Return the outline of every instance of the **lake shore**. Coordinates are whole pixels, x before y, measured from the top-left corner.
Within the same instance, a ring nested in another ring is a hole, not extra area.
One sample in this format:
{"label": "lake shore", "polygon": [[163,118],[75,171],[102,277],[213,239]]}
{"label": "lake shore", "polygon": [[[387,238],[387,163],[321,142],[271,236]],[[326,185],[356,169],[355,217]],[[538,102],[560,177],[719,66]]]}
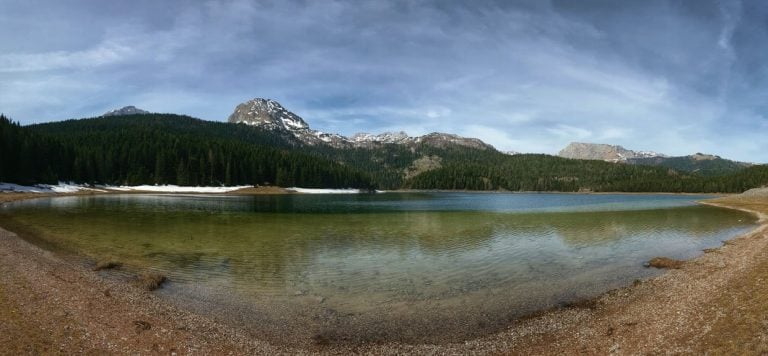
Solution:
{"label": "lake shore", "polygon": [[[682,267],[646,281],[638,281],[632,286],[612,291],[594,299],[562,308],[546,311],[515,321],[504,331],[478,339],[438,345],[413,345],[394,343],[349,346],[317,345],[308,349],[293,349],[271,345],[247,335],[240,330],[178,308],[152,293],[141,290],[126,283],[105,278],[74,261],[70,261],[34,246],[10,232],[0,229],[0,318],[0,342],[9,353],[96,352],[158,354],[180,353],[289,354],[313,353],[436,354],[496,353],[528,354],[589,353],[759,353],[768,351],[768,302],[762,298],[768,291],[768,227],[765,217],[768,212],[768,196],[726,196],[706,203],[748,211],[759,215],[762,219],[757,229],[727,242],[724,246],[684,263]],[[44,196],[40,194],[0,194],[0,202]]]}

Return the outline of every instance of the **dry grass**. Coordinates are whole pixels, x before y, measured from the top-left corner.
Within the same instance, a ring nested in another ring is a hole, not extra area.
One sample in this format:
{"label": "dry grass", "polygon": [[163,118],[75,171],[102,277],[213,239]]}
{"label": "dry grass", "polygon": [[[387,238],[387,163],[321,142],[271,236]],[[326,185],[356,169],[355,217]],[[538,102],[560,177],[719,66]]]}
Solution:
{"label": "dry grass", "polygon": [[167,281],[167,277],[163,275],[156,272],[142,272],[134,279],[133,284],[143,289],[148,291],[152,291],[157,289],[161,287],[163,283]]}
{"label": "dry grass", "polygon": [[762,197],[729,196],[730,197],[725,197],[716,199],[708,200],[707,203],[712,203],[718,205],[748,210],[758,212],[764,214],[768,214],[768,198]]}
{"label": "dry grass", "polygon": [[684,261],[677,260],[665,257],[656,257],[647,262],[647,266],[650,267],[659,268],[678,269],[682,267],[684,263]]}

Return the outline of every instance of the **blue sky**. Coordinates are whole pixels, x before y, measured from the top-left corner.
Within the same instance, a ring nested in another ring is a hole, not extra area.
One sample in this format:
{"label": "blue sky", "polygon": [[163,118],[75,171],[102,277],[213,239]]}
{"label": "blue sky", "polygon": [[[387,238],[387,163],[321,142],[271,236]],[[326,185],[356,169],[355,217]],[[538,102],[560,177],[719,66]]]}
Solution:
{"label": "blue sky", "polygon": [[478,137],[502,150],[554,153],[572,141],[619,144],[635,150],[653,150],[677,156],[701,151],[744,161],[768,162],[768,1],[651,1],[330,1],[74,1],[0,1],[0,111],[23,124],[97,115],[130,104],[154,112],[180,113],[211,120],[225,120],[237,104],[254,97],[273,98],[302,117],[315,129],[346,134],[402,130],[414,135],[438,131]]}

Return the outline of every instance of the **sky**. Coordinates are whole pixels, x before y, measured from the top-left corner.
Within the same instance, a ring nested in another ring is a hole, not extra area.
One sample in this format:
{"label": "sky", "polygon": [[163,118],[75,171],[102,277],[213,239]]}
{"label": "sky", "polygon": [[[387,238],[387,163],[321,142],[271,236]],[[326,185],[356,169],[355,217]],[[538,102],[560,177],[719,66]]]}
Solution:
{"label": "sky", "polygon": [[431,1],[337,1],[151,0],[115,1],[91,0],[0,0],[0,112],[24,124],[94,116],[130,104],[149,111],[184,114],[209,120],[225,121],[237,104],[256,97],[271,98],[305,119],[313,129],[350,135],[359,132],[405,131],[414,136],[439,131],[480,138],[502,150],[555,154],[572,141],[617,144],[634,150],[652,150],[673,156],[703,152],[749,162],[768,163],[768,2],[761,0],[615,1],[611,0]]}

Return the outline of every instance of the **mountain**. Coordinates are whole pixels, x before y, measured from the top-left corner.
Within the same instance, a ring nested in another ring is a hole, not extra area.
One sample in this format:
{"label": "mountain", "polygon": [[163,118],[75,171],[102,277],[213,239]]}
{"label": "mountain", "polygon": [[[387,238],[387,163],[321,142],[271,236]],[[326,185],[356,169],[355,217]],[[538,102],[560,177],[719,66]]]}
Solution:
{"label": "mountain", "polygon": [[237,105],[234,112],[228,117],[228,123],[239,123],[264,129],[282,134],[289,134],[300,140],[302,143],[310,145],[327,144],[336,147],[341,147],[346,145],[348,140],[342,136],[335,134],[329,134],[310,129],[308,124],[299,116],[287,110],[276,101],[269,99],[256,98]]}
{"label": "mountain", "polygon": [[467,138],[452,134],[434,132],[426,135],[413,137],[404,132],[387,132],[379,134],[359,133],[349,137],[333,133],[327,133],[311,129],[308,123],[299,116],[289,111],[276,101],[269,99],[255,98],[237,106],[228,119],[228,123],[234,123],[267,131],[288,140],[298,141],[298,146],[306,146],[306,152],[353,168],[370,175],[374,184],[382,189],[395,189],[401,187],[408,180],[422,173],[439,168],[447,164],[467,163],[484,156],[500,154],[494,147],[476,138]]}
{"label": "mountain", "polygon": [[558,153],[558,156],[565,158],[588,160],[602,160],[610,162],[625,162],[630,159],[640,158],[667,157],[664,155],[650,151],[637,151],[629,150],[617,145],[600,144],[573,142]]}
{"label": "mountain", "polygon": [[19,127],[0,121],[0,134],[13,131],[19,139],[7,141],[17,147],[6,151],[4,145],[0,145],[1,152],[17,152],[20,157],[17,161],[9,159],[10,167],[0,173],[0,181],[40,181],[38,177],[27,178],[30,173],[3,178],[3,172],[24,172],[25,166],[38,165],[45,168],[29,170],[42,173],[47,182],[70,181],[81,183],[127,185],[156,184],[171,184],[196,186],[241,185],[277,185],[282,187],[303,186],[318,188],[371,188],[372,184],[370,176],[362,171],[305,151],[298,143],[269,131],[243,125],[236,125],[215,121],[206,121],[186,116],[170,114],[136,114],[63,121]]}
{"label": "mountain", "polygon": [[102,117],[115,116],[131,115],[142,114],[147,114],[150,112],[134,107],[136,106],[126,106],[119,109],[109,111],[103,114]]}
{"label": "mountain", "polygon": [[[0,152],[4,153],[0,165],[0,181],[27,184],[62,181],[91,184],[154,184],[209,185],[272,184],[285,187],[298,186],[323,188],[348,187],[387,189],[411,188],[420,189],[538,191],[713,192],[739,192],[768,183],[768,166],[757,165],[724,175],[712,176],[677,171],[663,167],[614,163],[595,160],[576,160],[544,155],[521,154],[511,155],[494,150],[451,144],[451,136],[434,136],[439,143],[422,141],[412,145],[389,143],[339,148],[324,144],[308,145],[292,135],[253,125],[237,125],[170,114],[139,114],[91,118],[22,126],[0,115]],[[715,159],[700,159],[709,163]]]}
{"label": "mountain", "polygon": [[582,143],[574,142],[559,152],[558,156],[566,158],[588,160],[601,160],[609,162],[664,167],[679,171],[711,176],[727,174],[735,172],[751,166],[753,164],[724,159],[719,156],[701,153],[685,156],[669,156],[651,151],[633,151],[617,145]]}
{"label": "mountain", "polygon": [[238,105],[228,119],[228,123],[240,123],[294,136],[303,143],[311,146],[326,145],[337,148],[373,148],[388,144],[397,144],[412,147],[423,144],[438,147],[446,147],[455,145],[479,149],[486,149],[495,150],[494,147],[476,138],[467,138],[452,134],[434,132],[426,135],[413,137],[404,132],[386,132],[381,134],[359,133],[349,137],[334,133],[327,133],[311,129],[304,119],[286,109],[276,101],[269,99],[255,98]]}
{"label": "mountain", "polygon": [[686,156],[668,157],[636,158],[627,160],[627,163],[641,165],[649,165],[665,167],[680,171],[695,173],[707,176],[723,175],[739,171],[751,166],[754,164],[725,159],[715,155],[698,153]]}

